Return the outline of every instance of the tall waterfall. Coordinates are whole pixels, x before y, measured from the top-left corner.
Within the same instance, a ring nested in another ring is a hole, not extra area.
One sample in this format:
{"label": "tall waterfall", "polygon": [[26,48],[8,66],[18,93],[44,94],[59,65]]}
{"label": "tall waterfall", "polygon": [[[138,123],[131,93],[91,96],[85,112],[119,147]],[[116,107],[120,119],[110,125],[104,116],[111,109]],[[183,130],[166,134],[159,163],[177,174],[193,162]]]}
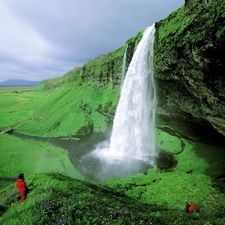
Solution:
{"label": "tall waterfall", "polygon": [[145,160],[149,161],[149,155],[151,159],[151,164],[154,164],[155,146],[155,133],[154,129],[155,121],[156,95],[153,70],[153,50],[155,27],[153,24],[152,26],[147,28],[144,33],[142,39],[138,45],[128,69],[122,89],[120,98],[114,119],[113,128],[110,144],[110,150],[113,154],[121,156],[131,156],[141,160]]}
{"label": "tall waterfall", "polygon": [[155,145],[155,132],[154,128],[155,122],[156,96],[156,90],[154,81],[153,66],[153,49],[155,28],[154,24],[146,29],[141,40],[138,45],[127,71],[124,82],[122,87],[120,99],[117,108],[114,120],[111,138],[97,145],[94,151],[82,158],[83,162],[88,165],[87,170],[98,177],[97,180],[105,182],[112,177],[119,178],[134,175],[140,172],[146,172],[150,167],[154,169],[155,165],[156,148]]}
{"label": "tall waterfall", "polygon": [[128,45],[127,44],[125,51],[123,59],[121,77],[121,88],[122,88],[125,77],[126,71],[126,58]]}

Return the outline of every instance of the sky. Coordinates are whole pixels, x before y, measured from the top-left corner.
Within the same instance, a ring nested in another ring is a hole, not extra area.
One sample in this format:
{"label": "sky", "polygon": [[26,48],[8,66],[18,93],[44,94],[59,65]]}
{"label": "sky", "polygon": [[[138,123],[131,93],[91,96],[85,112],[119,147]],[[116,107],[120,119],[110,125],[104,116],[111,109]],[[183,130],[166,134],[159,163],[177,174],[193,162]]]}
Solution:
{"label": "sky", "polygon": [[0,82],[10,79],[22,79],[34,81],[39,81],[56,77],[62,76],[70,70],[83,65],[93,58],[98,56],[115,50],[124,45],[129,38],[137,34],[140,30],[144,29],[168,15],[184,4],[184,0],[41,0],[0,0]]}

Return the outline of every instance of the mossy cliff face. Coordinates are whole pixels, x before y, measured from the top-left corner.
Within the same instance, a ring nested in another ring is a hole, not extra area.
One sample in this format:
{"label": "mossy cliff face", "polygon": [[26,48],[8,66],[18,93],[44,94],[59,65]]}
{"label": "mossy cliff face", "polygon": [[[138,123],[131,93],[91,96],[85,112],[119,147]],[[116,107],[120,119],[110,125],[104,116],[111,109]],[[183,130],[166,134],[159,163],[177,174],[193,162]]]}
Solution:
{"label": "mossy cliff face", "polygon": [[210,135],[214,128],[219,134],[225,135],[225,119],[224,115],[225,109],[225,79],[224,72],[225,62],[224,58],[225,52],[225,2],[220,0],[203,2],[187,1],[185,5],[156,24],[155,57],[155,75],[157,86],[157,92],[159,101],[158,108],[158,114],[160,119],[173,127],[178,126],[183,134],[188,130],[192,131],[197,127],[203,128],[201,132],[205,133],[210,130]]}
{"label": "mossy cliff face", "polygon": [[82,78],[84,82],[96,82],[101,87],[109,87],[117,89],[120,87],[122,70],[123,58],[126,51],[126,66],[125,70],[126,70],[132,58],[134,50],[138,43],[141,39],[143,33],[143,29],[135,36],[131,38],[127,41],[125,45],[114,51],[104,55],[101,55],[91,60],[80,69],[80,73]]}

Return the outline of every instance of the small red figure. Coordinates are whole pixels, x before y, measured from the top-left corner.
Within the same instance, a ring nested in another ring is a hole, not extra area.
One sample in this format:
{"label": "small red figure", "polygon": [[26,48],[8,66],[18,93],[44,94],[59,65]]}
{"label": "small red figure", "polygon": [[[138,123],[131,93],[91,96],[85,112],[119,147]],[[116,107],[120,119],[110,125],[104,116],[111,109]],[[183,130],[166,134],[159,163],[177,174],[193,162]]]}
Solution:
{"label": "small red figure", "polygon": [[188,208],[188,214],[189,214],[194,211],[196,207],[195,208],[194,202],[190,202],[190,206]]}
{"label": "small red figure", "polygon": [[25,200],[26,196],[27,188],[26,184],[24,180],[24,175],[22,172],[21,175],[20,173],[16,182],[16,186],[18,189],[18,191],[20,195],[20,201],[23,202]]}

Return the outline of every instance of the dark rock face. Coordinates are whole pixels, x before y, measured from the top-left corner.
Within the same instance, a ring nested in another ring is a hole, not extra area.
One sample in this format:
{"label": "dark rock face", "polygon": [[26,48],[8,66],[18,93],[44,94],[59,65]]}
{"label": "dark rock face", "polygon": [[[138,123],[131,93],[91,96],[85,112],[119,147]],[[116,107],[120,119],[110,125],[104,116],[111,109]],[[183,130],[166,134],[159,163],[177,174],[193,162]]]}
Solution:
{"label": "dark rock face", "polygon": [[205,128],[209,129],[213,128],[225,137],[225,74],[224,76],[225,67],[225,2],[221,0],[207,2],[201,5],[198,1],[191,1],[193,4],[188,4],[174,12],[165,19],[160,21],[156,24],[155,57],[155,72],[158,94],[158,115],[167,118],[167,122],[174,120],[186,123],[189,122],[196,125],[201,124],[205,124]]}

